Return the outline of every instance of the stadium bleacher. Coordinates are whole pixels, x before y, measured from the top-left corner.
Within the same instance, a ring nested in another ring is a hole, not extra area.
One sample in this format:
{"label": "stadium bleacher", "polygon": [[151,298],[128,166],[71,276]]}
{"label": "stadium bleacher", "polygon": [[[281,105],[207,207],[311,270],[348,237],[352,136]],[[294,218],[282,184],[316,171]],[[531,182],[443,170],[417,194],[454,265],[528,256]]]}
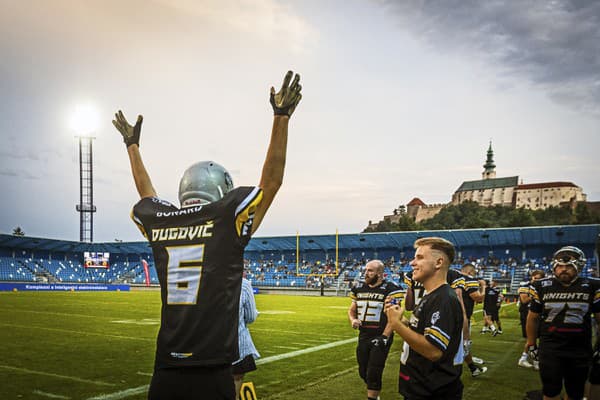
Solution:
{"label": "stadium bleacher", "polygon": [[[414,254],[413,244],[419,237],[432,236],[443,237],[453,242],[457,250],[457,260],[452,267],[458,269],[466,261],[476,264],[480,278],[498,280],[510,291],[514,291],[530,270],[537,269],[550,270],[549,260],[554,251],[563,245],[574,244],[581,248],[588,257],[586,268],[580,273],[585,276],[597,275],[597,262],[595,248],[600,232],[600,225],[590,225],[522,228],[481,229],[416,232],[398,232],[338,235],[338,247],[336,251],[336,235],[324,235],[269,237],[252,238],[245,252],[245,267],[248,279],[257,287],[303,287],[314,288],[346,285],[359,279],[365,263],[371,259],[382,259],[386,265],[386,277],[401,285],[402,273],[412,270],[409,263]],[[116,283],[145,284],[145,275],[141,260],[148,260],[151,284],[159,284],[148,242],[86,243],[0,234],[0,281],[87,283]],[[108,268],[86,268],[83,264],[84,251],[110,252],[110,264]],[[337,271],[335,265],[336,253],[338,258]]]}

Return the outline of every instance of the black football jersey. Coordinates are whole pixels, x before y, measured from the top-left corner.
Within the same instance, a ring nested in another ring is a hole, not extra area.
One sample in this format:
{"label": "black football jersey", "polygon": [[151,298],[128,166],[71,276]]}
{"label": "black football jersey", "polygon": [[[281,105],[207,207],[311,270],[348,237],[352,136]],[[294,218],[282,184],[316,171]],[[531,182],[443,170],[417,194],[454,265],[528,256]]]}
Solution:
{"label": "black football jersey", "polygon": [[393,282],[384,280],[381,284],[375,287],[371,287],[367,284],[363,283],[353,288],[350,294],[351,300],[357,304],[357,317],[361,322],[359,338],[378,336],[382,334],[387,324],[387,317],[383,311],[385,298],[389,296],[398,300],[398,304],[404,298],[404,291]]}
{"label": "black football jersey", "polygon": [[[521,293],[522,294],[528,297],[530,297],[530,286],[531,282],[529,281],[524,281],[519,284],[518,294],[520,298]],[[529,303],[523,303],[519,301],[519,311],[521,312],[525,312],[527,311],[529,307]]]}
{"label": "black football jersey", "polygon": [[409,319],[409,325],[412,330],[425,337],[427,341],[442,351],[443,355],[438,361],[432,362],[410,347],[406,341],[404,342],[400,368],[399,385],[399,392],[407,398],[440,398],[434,395],[444,387],[460,380],[464,355],[462,343],[463,314],[461,306],[455,291],[448,284],[444,284],[422,298]]}
{"label": "black football jersey", "polygon": [[484,302],[483,306],[484,310],[497,310],[498,306],[499,297],[501,293],[501,289],[499,287],[495,287],[487,286],[485,290]]}
{"label": "black football jersey", "polygon": [[531,285],[531,294],[530,311],[540,314],[539,328],[540,342],[540,350],[552,351],[565,356],[579,356],[584,357],[592,354],[591,339],[591,314],[600,312],[600,281],[592,278],[578,278],[569,286],[563,286],[554,276],[534,281]]}
{"label": "black football jersey", "polygon": [[155,197],[142,199],[133,207],[132,218],[150,243],[161,289],[161,324],[157,340],[156,367],[203,366],[229,364],[238,358],[238,310],[243,268],[243,252],[250,238],[255,209],[262,199],[262,190],[257,187],[239,187],[228,193],[220,200],[206,205],[197,205],[179,209],[170,203]]}
{"label": "black football jersey", "polygon": [[[410,271],[404,274],[404,282],[407,286],[413,290],[414,306],[416,307],[426,293],[425,289],[422,283],[412,280],[413,271]],[[450,268],[447,274],[447,282],[452,289],[463,288],[464,286],[464,275],[454,269]]]}
{"label": "black football jersey", "polygon": [[479,281],[477,278],[471,277],[467,275],[463,275],[464,279],[464,284],[462,288],[462,296],[463,302],[465,309],[467,318],[470,319],[473,313],[475,302],[471,297],[470,294],[479,290]]}

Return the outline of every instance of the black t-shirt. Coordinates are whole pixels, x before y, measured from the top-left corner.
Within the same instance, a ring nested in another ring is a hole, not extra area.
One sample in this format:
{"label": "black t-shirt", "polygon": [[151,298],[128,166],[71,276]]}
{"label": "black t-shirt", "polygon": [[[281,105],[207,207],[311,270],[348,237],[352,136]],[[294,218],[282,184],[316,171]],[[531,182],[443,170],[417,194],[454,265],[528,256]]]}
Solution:
{"label": "black t-shirt", "polygon": [[193,206],[180,209],[160,198],[144,198],[133,207],[132,218],[149,241],[153,251],[154,260],[161,289],[161,324],[157,339],[156,360],[157,367],[203,366],[230,364],[238,358],[238,310],[243,268],[243,251],[250,238],[255,209],[262,199],[262,191],[256,187],[239,187],[228,193],[220,200],[203,206]]}
{"label": "black t-shirt", "polygon": [[[410,271],[404,274],[404,282],[407,286],[413,290],[414,307],[416,307],[426,293],[423,284],[419,282],[412,279],[413,272]],[[461,273],[454,269],[450,268],[447,274],[447,282],[453,290],[458,288],[463,289],[464,287],[464,278],[465,276]]]}
{"label": "black t-shirt", "polygon": [[470,319],[473,313],[475,302],[471,297],[471,293],[477,292],[479,289],[479,281],[477,278],[471,277],[467,275],[463,275],[464,279],[464,284],[462,288],[462,297],[465,310],[467,318]]}
{"label": "black t-shirt", "polygon": [[483,306],[484,310],[493,311],[497,310],[498,306],[499,297],[501,293],[500,288],[496,287],[487,286],[485,290],[484,304]]}
{"label": "black t-shirt", "polygon": [[404,342],[400,368],[399,390],[402,395],[409,398],[419,398],[432,396],[460,380],[464,355],[462,343],[462,337],[463,315],[461,306],[455,292],[448,284],[444,284],[422,298],[411,317],[409,323],[411,329],[419,334],[424,335],[427,340],[443,352],[441,359],[435,362],[430,361],[412,349]]}
{"label": "black t-shirt", "polygon": [[389,281],[384,280],[381,284],[375,287],[369,287],[367,283],[362,283],[358,286],[351,289],[351,300],[357,304],[357,317],[361,322],[359,338],[361,339],[374,337],[382,334],[387,324],[387,318],[383,310],[385,298],[389,296],[396,299],[400,302],[404,296],[404,291],[394,283]]}
{"label": "black t-shirt", "polygon": [[592,278],[578,278],[569,286],[563,286],[554,276],[536,281],[531,284],[531,294],[530,311],[540,314],[539,330],[540,338],[540,350],[567,357],[589,357],[592,353],[591,336],[592,332],[591,325],[591,314],[600,312],[600,281]]}

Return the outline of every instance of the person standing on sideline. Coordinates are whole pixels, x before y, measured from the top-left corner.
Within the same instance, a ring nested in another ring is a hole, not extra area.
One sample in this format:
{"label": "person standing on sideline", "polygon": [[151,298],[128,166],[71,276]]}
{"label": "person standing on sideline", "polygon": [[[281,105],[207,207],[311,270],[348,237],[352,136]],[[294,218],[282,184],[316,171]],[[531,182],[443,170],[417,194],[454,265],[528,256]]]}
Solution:
{"label": "person standing on sideline", "polygon": [[[573,246],[565,246],[557,251],[552,258],[553,276],[535,281],[531,284],[531,297],[526,328],[527,332],[528,354],[533,361],[539,361],[539,372],[541,377],[544,400],[559,400],[563,385],[569,399],[583,399],[584,389],[592,359],[592,334],[591,313],[595,314],[596,321],[600,321],[600,281],[596,279],[579,277],[579,273],[586,264],[585,254],[578,248]],[[539,349],[536,343],[539,336]]]}
{"label": "person standing on sideline", "polygon": [[235,386],[237,399],[240,400],[240,391],[245,374],[257,369],[255,361],[260,356],[252,340],[248,325],[254,322],[259,314],[257,310],[252,286],[250,281],[246,279],[244,271],[244,277],[242,280],[242,288],[240,297],[239,310],[238,338],[239,346],[239,358],[232,366],[232,370]]}
{"label": "person standing on sideline", "polygon": [[[527,315],[529,310],[529,306],[531,298],[530,294],[531,290],[531,284],[535,281],[545,277],[544,271],[540,270],[533,270],[531,273],[531,277],[529,281],[521,282],[518,290],[519,300],[519,309],[521,329],[523,338],[527,339],[526,327]],[[518,361],[518,366],[529,368],[535,367],[537,369],[540,367],[536,364],[532,364],[528,359],[527,348],[527,343],[526,341],[522,354]]]}
{"label": "person standing on sideline", "polygon": [[472,356],[472,344],[470,328],[471,326],[471,318],[473,314],[475,304],[483,301],[486,286],[484,280],[479,280],[475,278],[475,268],[473,264],[467,263],[460,269],[464,277],[464,284],[461,290],[462,301],[464,305],[467,328],[463,330],[464,342],[464,349],[465,361],[473,377],[479,376],[487,371],[487,367],[480,367],[475,365],[476,360],[482,363],[482,360]]}
{"label": "person standing on sideline", "polygon": [[[473,306],[471,304],[471,314],[469,314],[467,303],[469,301],[466,296],[467,290],[465,286],[470,278],[466,275],[454,269],[449,268],[446,281],[455,292],[463,310],[463,344],[465,355],[465,359],[473,377],[477,377],[487,371],[487,367],[482,367],[476,366],[470,353],[471,348],[470,321]],[[407,291],[404,306],[407,311],[413,311],[422,299],[426,292],[423,284],[412,279],[413,272],[411,270],[404,275],[404,282],[407,286]],[[472,288],[470,288],[468,293],[472,293]],[[483,362],[480,358],[476,360]]]}
{"label": "person standing on sideline", "polygon": [[487,287],[486,287],[483,307],[484,319],[484,327],[480,333],[486,333],[489,329],[494,337],[499,333],[494,323],[498,318],[498,299],[500,294],[500,290],[497,286],[497,282],[492,279]]}
{"label": "person standing on sideline", "polygon": [[129,124],[120,110],[112,123],[121,134],[125,143],[136,188],[141,199],[133,208],[132,218],[151,246],[161,289],[161,320],[156,345],[155,364],[148,395],[149,400],[165,399],[178,400],[205,398],[213,400],[235,400],[235,388],[230,365],[238,358],[238,312],[243,270],[243,252],[253,233],[257,230],[282,183],[285,165],[289,119],[301,98],[299,76],[289,71],[279,92],[271,88],[270,99],[274,114],[271,136],[259,186],[234,188],[230,173],[214,161],[198,162],[185,171],[179,185],[180,208],[158,197],[140,155],[139,142],[143,118],[140,114],[134,127]]}
{"label": "person standing on sideline", "polygon": [[356,353],[359,375],[367,386],[367,399],[372,400],[377,399],[382,387],[382,376],[386,361],[393,339],[393,333],[383,309],[385,299],[393,299],[397,302],[401,301],[404,295],[403,290],[393,282],[384,280],[384,264],[379,260],[372,260],[365,265],[364,283],[352,288],[350,296],[352,300],[348,313],[348,318],[353,329],[359,329],[359,337]]}
{"label": "person standing on sideline", "polygon": [[462,398],[463,386],[461,379],[463,359],[463,310],[456,293],[447,283],[448,270],[455,257],[455,251],[452,243],[442,238],[430,237],[417,240],[414,245],[416,249],[415,257],[411,262],[413,273],[412,279],[424,285],[425,294],[413,312],[409,321],[403,318],[405,308],[386,300],[385,312],[394,332],[404,339],[404,344],[401,360],[399,379],[399,392],[403,395],[405,400],[423,400],[427,399],[446,400],[457,400]]}

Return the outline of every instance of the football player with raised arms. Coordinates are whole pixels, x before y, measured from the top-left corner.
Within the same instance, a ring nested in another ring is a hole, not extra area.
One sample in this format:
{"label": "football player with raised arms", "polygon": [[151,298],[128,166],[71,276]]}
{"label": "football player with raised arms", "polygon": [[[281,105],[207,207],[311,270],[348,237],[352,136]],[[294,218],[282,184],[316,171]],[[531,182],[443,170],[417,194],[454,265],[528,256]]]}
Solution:
{"label": "football player with raised arms", "polygon": [[271,137],[259,185],[255,187],[234,187],[231,177],[225,168],[212,161],[205,161],[194,164],[185,171],[179,185],[180,208],[158,197],[140,156],[139,141],[143,117],[139,115],[135,125],[131,127],[120,110],[116,115],[113,124],[121,134],[126,145],[135,184],[141,200],[133,207],[132,218],[151,245],[161,289],[161,323],[157,339],[154,371],[148,394],[148,399],[189,399],[234,400],[236,396],[231,365],[238,357],[238,310],[242,280],[244,248],[262,221],[282,183],[286,157],[288,122],[301,98],[300,78],[289,70],[278,93],[271,87],[270,100],[274,113]]}
{"label": "football player with raised arms", "polygon": [[[545,400],[559,400],[563,385],[568,399],[582,399],[592,357],[592,338],[591,313],[595,315],[596,321],[600,321],[600,282],[596,279],[579,277],[579,273],[586,264],[585,254],[576,246],[567,246],[558,250],[552,257],[553,276],[534,281],[531,285],[531,297],[526,327],[529,357],[534,361],[539,361],[539,371],[542,383],[542,391]],[[539,336],[539,348],[537,342]]]}

